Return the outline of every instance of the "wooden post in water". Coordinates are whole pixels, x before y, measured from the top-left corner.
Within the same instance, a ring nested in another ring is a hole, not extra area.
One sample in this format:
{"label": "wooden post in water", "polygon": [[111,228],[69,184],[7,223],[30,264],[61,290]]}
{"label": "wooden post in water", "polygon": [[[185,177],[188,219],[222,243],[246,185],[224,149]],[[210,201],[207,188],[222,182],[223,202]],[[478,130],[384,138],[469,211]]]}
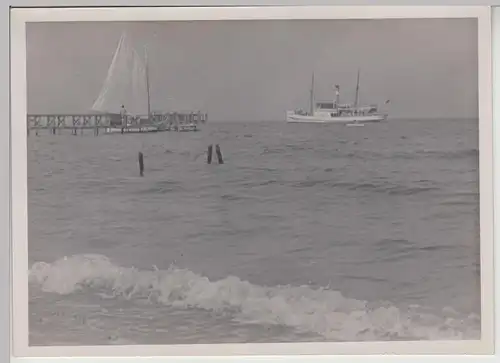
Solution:
{"label": "wooden post in water", "polygon": [[207,164],[211,164],[212,160],[212,152],[213,146],[211,143],[208,147],[207,154]]}
{"label": "wooden post in water", "polygon": [[219,144],[216,144],[216,152],[218,160],[219,165],[220,164],[224,164],[224,163],[221,151]]}
{"label": "wooden post in water", "polygon": [[141,152],[139,152],[138,155],[139,166],[140,174],[141,177],[144,176],[144,166],[143,153]]}

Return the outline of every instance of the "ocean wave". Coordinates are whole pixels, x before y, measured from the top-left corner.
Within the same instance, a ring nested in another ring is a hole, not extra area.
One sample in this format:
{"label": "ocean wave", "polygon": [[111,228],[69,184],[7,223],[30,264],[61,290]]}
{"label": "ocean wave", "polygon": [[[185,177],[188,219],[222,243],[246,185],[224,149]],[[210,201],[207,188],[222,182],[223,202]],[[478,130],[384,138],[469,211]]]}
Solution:
{"label": "ocean wave", "polygon": [[332,188],[343,188],[354,191],[365,191],[383,193],[390,195],[412,195],[424,192],[439,190],[440,188],[433,183],[419,181],[414,183],[414,185],[408,186],[381,180],[380,181],[362,182],[364,183],[341,181],[334,181],[330,179],[319,179],[317,180],[307,180],[291,182],[292,186],[298,188],[303,188],[314,187],[318,185],[323,185]]}
{"label": "ocean wave", "polygon": [[415,258],[415,254],[428,253],[434,253],[438,251],[449,249],[450,245],[422,245],[411,242],[405,239],[383,239],[376,242],[374,245],[376,249],[377,257],[377,261],[381,262],[400,261],[409,258]]}
{"label": "ocean wave", "polygon": [[392,159],[401,159],[408,160],[425,158],[444,159],[449,160],[469,158],[472,157],[477,158],[479,154],[479,149],[447,150],[436,150],[428,149],[404,151],[397,151],[389,150],[385,152],[366,150],[361,149],[357,150],[342,151],[341,147],[336,149],[331,151],[331,157],[356,159],[365,160]]}
{"label": "ocean wave", "polygon": [[158,194],[156,193],[163,194],[181,191],[185,190],[185,186],[180,182],[176,181],[160,181],[162,182],[158,182],[153,186],[149,188],[139,191],[139,194]]}
{"label": "ocean wave", "polygon": [[186,269],[182,269],[172,266],[166,270],[143,270],[117,266],[103,255],[76,255],[60,259],[53,263],[36,262],[29,272],[29,282],[46,292],[65,295],[84,290],[104,293],[111,298],[125,298],[130,300],[146,298],[153,303],[159,303],[181,309],[195,308],[232,315],[234,320],[244,323],[283,325],[304,332],[317,333],[329,340],[344,341],[379,340],[407,340],[478,339],[480,335],[479,328],[479,317],[475,315],[462,315],[450,308],[432,313],[417,306],[402,308],[389,303],[373,303],[344,297],[340,292],[324,288],[313,288],[309,286],[282,286],[270,287],[255,285],[234,276],[215,281]]}
{"label": "ocean wave", "polygon": [[470,157],[478,157],[479,153],[478,149],[472,148],[474,149],[451,150],[438,150],[426,149],[415,152],[415,154],[429,157],[449,159],[458,159]]}

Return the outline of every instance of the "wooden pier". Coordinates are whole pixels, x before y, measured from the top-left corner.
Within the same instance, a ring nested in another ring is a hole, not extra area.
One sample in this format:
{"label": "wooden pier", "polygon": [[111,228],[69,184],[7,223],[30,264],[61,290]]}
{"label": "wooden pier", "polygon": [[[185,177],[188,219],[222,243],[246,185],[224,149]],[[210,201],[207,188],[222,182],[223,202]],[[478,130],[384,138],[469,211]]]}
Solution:
{"label": "wooden pier", "polygon": [[104,133],[110,129],[124,129],[125,133],[130,129],[138,129],[152,127],[158,127],[158,131],[175,131],[196,130],[198,125],[207,123],[208,117],[207,113],[195,112],[188,113],[176,112],[170,113],[152,113],[150,117],[128,117],[128,121],[127,125],[122,125],[122,117],[118,114],[31,114],[27,115],[27,131],[28,137],[32,130],[38,135],[40,130],[46,130],[51,134],[61,134],[63,130],[71,130],[72,135],[84,134],[84,130],[92,130],[96,137],[103,129]]}

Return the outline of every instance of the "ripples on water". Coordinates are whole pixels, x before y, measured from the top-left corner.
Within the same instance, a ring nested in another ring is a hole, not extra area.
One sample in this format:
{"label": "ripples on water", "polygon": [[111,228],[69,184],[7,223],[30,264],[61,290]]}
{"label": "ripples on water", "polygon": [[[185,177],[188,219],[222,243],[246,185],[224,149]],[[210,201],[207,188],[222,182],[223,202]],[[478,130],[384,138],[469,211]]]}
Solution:
{"label": "ripples on water", "polygon": [[[477,120],[436,120],[432,121],[395,121],[353,129],[335,125],[289,125],[281,123],[213,123],[198,133],[170,133],[100,136],[43,135],[29,138],[28,188],[29,192],[30,344],[150,344],[211,342],[334,341],[479,338],[479,310],[478,167]],[[221,144],[225,165],[205,165],[204,151],[210,142]],[[137,154],[140,149],[145,155],[145,178],[138,177]]]}

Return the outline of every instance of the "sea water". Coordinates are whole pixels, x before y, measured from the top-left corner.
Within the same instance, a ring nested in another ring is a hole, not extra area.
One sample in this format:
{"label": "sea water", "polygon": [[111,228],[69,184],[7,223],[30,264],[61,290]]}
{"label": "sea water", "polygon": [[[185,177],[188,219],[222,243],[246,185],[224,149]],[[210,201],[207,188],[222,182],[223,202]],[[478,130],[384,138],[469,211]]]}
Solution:
{"label": "sea water", "polygon": [[[30,345],[226,343],[264,342],[477,339],[480,335],[478,120],[394,120],[353,128],[337,125],[287,124],[283,122],[209,123],[200,132],[111,135],[51,135],[43,130],[28,139]],[[206,149],[211,142],[220,144],[225,164],[206,164]],[[144,153],[145,176],[139,177],[138,152]]]}

